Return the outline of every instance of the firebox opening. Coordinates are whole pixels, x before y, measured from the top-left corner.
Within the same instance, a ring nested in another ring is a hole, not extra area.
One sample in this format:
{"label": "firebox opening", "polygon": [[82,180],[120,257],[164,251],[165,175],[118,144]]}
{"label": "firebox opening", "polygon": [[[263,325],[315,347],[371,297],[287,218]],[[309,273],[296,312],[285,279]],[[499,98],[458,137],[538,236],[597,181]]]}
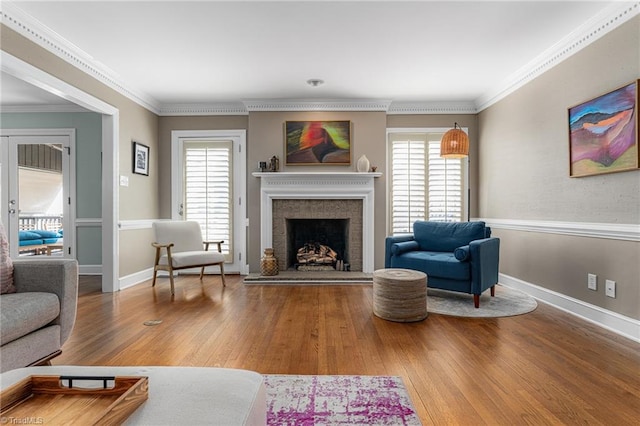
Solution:
{"label": "firebox opening", "polygon": [[286,219],[287,245],[287,269],[299,269],[314,270],[333,269],[346,270],[349,265],[349,255],[348,242],[350,219]]}

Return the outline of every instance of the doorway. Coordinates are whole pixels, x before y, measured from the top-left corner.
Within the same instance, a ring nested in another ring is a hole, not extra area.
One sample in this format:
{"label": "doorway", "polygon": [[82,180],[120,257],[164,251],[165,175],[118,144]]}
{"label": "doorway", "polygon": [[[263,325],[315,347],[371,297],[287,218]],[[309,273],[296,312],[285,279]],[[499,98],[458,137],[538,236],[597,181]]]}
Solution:
{"label": "doorway", "polygon": [[0,153],[0,162],[2,166],[3,190],[1,196],[2,204],[9,207],[1,213],[10,242],[10,253],[13,258],[32,256],[59,256],[75,259],[75,129],[4,129],[2,133],[2,145]]}
{"label": "doorway", "polygon": [[211,131],[172,131],[172,211],[171,215],[173,220],[194,220],[200,223],[204,241],[223,240],[222,250],[226,257],[225,271],[243,274],[249,273],[246,258],[246,204],[245,200],[246,186],[246,160],[245,156],[246,130]]}
{"label": "doorway", "polygon": [[[0,71],[20,79],[50,93],[54,93],[59,96],[88,110],[102,114],[102,222],[102,292],[113,292],[119,290],[119,270],[118,247],[119,243],[118,228],[118,220],[117,161],[119,154],[118,136],[119,116],[119,110],[103,101],[11,55],[4,51],[0,50]],[[8,171],[0,166],[0,172],[3,180],[8,177]],[[5,216],[8,209],[2,208],[3,221],[7,220]]]}

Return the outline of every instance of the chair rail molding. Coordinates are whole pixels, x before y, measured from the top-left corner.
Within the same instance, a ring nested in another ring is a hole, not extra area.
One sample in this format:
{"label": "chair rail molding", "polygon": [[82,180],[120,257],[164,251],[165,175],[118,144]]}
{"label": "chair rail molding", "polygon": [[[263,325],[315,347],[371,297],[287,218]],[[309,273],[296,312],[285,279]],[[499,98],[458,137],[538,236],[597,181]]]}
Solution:
{"label": "chair rail molding", "polygon": [[495,229],[503,229],[527,232],[549,233],[554,234],[608,239],[640,242],[640,224],[595,223],[531,220],[502,219],[492,218],[477,218],[476,220],[483,220],[488,225]]}
{"label": "chair rail molding", "polygon": [[121,231],[135,230],[146,229],[151,229],[154,222],[160,221],[163,219],[138,219],[136,220],[121,220],[118,222],[118,226]]}

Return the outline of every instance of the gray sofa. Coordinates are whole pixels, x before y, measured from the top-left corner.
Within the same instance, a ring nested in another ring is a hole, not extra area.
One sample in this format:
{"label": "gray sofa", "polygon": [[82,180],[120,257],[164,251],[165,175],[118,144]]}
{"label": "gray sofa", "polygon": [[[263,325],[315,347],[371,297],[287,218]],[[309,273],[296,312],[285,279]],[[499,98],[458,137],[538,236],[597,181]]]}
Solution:
{"label": "gray sofa", "polygon": [[78,290],[78,268],[77,261],[70,259],[35,259],[31,260],[19,259],[14,261],[14,283],[18,292],[0,295],[0,372],[28,366],[46,364],[51,359],[61,353],[61,348],[70,335],[76,318]]}

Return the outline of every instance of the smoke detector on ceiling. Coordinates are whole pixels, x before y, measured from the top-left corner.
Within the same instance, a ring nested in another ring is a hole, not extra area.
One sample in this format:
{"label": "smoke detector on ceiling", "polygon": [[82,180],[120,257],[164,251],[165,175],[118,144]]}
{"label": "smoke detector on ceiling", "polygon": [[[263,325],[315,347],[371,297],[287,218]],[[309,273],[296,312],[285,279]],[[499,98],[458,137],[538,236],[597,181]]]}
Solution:
{"label": "smoke detector on ceiling", "polygon": [[325,83],[324,82],[324,81],[320,79],[309,79],[308,81],[307,79],[307,84],[313,87],[317,87]]}

